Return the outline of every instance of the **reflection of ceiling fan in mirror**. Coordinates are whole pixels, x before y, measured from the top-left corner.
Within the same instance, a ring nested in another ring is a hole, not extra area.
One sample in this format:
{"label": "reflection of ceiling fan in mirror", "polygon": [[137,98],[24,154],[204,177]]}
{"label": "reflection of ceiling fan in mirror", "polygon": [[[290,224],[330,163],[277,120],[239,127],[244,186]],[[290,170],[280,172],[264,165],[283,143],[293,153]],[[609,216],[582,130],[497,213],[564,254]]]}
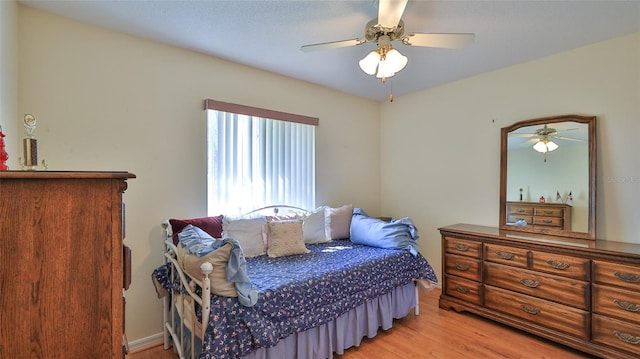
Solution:
{"label": "reflection of ceiling fan in mirror", "polygon": [[359,62],[360,67],[365,73],[375,76],[385,82],[386,78],[393,76],[407,65],[408,59],[390,45],[392,41],[399,40],[405,45],[412,46],[447,48],[465,48],[473,43],[475,35],[470,33],[414,33],[404,34],[405,27],[402,18],[408,0],[379,0],[378,17],[370,21],[366,24],[363,38],[359,38],[307,45],[302,46],[301,50],[306,52],[316,50],[338,48],[359,45],[369,42],[377,42],[378,48],[371,52]]}
{"label": "reflection of ceiling fan in mirror", "polygon": [[[532,145],[535,150],[542,153],[550,152],[555,150],[560,146],[556,143],[558,140],[569,141],[584,142],[583,139],[561,135],[559,131],[554,128],[549,127],[546,123],[543,127],[531,132],[513,133],[512,136],[517,137],[530,138],[529,140],[522,143],[523,146],[528,146]],[[562,130],[562,133],[567,132],[576,131],[580,128],[569,128]],[[552,141],[556,139],[556,142]]]}

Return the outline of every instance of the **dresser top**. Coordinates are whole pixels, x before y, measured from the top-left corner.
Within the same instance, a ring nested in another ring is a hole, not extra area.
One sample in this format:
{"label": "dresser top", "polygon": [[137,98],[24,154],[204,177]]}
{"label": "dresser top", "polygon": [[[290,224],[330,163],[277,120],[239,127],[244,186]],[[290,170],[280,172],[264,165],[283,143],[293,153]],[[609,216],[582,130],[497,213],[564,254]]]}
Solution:
{"label": "dresser top", "polygon": [[552,207],[571,207],[571,205],[563,203],[541,202],[525,202],[511,201],[507,201],[507,204],[515,206],[523,206]]}
{"label": "dresser top", "polygon": [[124,171],[0,171],[0,180],[7,179],[121,179],[136,178],[134,174]]}
{"label": "dresser top", "polygon": [[614,255],[618,253],[640,258],[640,243],[633,243],[619,242],[607,240],[594,240],[576,239],[558,236],[546,235],[513,231],[503,230],[496,227],[484,226],[460,223],[439,228],[440,232],[446,232],[459,234],[476,235],[496,239],[522,243],[531,243],[553,247],[562,247],[566,248],[579,249],[584,251],[606,253]]}

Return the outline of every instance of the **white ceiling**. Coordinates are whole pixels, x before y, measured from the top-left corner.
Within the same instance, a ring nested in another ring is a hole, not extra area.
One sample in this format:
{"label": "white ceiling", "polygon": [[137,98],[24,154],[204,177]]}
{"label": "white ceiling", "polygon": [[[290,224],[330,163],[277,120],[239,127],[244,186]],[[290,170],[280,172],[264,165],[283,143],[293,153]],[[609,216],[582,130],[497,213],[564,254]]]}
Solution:
{"label": "white ceiling", "polygon": [[282,0],[240,1],[146,1],[86,0],[80,1],[58,0],[18,0],[22,4],[126,33],[196,51],[268,71],[326,86],[352,94],[377,100],[386,100],[392,88],[395,97],[486,72],[627,34],[640,31],[640,1],[409,1],[403,17],[406,32],[432,32],[436,33],[469,32],[477,34],[475,42],[470,48],[457,50],[405,46],[397,40],[391,44],[410,59],[406,68],[384,84],[374,77],[363,74],[357,62],[376,47],[373,42],[351,47],[303,53],[300,49],[302,45],[364,37],[365,23],[377,16],[377,0],[352,1]]}

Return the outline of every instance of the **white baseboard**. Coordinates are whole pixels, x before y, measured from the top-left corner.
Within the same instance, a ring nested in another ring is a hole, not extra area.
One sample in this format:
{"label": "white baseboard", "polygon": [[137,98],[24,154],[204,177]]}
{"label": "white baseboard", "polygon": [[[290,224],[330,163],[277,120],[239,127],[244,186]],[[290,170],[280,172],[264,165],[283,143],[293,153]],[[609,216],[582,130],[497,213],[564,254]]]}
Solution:
{"label": "white baseboard", "polygon": [[163,333],[162,332],[143,338],[132,341],[129,342],[129,348],[130,352],[134,352],[150,347],[155,346],[159,344],[163,344]]}

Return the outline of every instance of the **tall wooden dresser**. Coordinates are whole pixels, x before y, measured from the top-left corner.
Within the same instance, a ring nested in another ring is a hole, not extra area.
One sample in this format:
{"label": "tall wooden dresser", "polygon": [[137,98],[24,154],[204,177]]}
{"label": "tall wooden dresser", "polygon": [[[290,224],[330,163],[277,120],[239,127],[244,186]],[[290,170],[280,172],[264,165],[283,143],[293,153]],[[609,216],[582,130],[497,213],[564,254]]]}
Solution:
{"label": "tall wooden dresser", "polygon": [[582,240],[503,230],[491,227],[458,224],[441,228],[443,256],[443,289],[439,304],[441,308],[474,313],[601,357],[630,359],[640,357],[640,244],[636,244],[597,240]]}
{"label": "tall wooden dresser", "polygon": [[124,228],[124,212],[122,196],[127,186],[126,180],[136,176],[126,172],[65,172],[43,171],[7,171],[0,174],[0,359],[27,358],[124,358],[124,289],[130,279],[130,268],[125,268],[125,260],[128,255],[127,248],[123,246]]}

